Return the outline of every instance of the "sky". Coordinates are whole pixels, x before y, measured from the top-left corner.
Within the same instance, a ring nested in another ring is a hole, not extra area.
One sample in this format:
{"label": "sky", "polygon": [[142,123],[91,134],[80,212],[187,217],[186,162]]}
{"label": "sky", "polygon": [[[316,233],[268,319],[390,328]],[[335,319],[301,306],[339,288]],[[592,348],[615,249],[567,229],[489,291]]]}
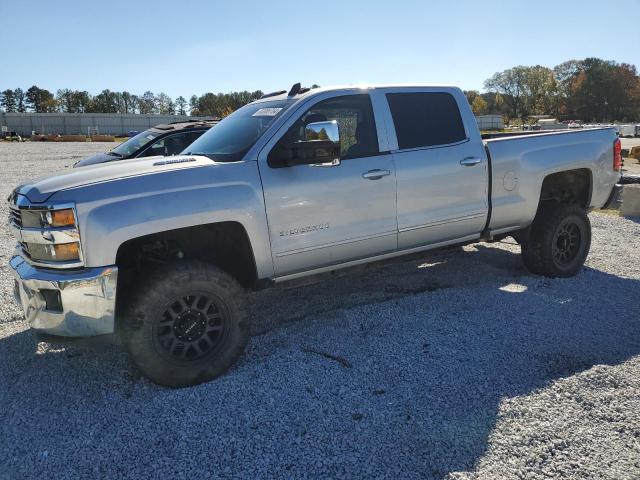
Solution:
{"label": "sky", "polygon": [[633,64],[640,68],[640,0],[573,0],[500,1],[496,0],[402,1],[319,0],[287,2],[279,0],[245,1],[112,0],[100,2],[31,0],[27,2],[0,0],[0,90],[35,85],[55,92],[59,88],[86,90],[95,95],[105,88],[139,94],[147,90],[172,96],[243,90],[271,92],[288,88],[297,81],[307,85],[398,83],[449,84],[466,89],[482,90],[484,80],[494,73],[518,65],[541,65],[552,67],[566,60],[596,57]]}

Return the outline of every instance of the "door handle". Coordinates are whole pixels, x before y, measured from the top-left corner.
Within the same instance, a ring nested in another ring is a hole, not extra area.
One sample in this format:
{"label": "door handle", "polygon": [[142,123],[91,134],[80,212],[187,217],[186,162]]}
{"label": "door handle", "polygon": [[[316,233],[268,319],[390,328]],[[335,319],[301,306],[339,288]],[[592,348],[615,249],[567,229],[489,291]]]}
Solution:
{"label": "door handle", "polygon": [[460,161],[460,165],[467,166],[473,166],[478,164],[481,163],[482,159],[481,158],[473,157],[467,157]]}
{"label": "door handle", "polygon": [[389,174],[392,173],[388,170],[377,169],[373,169],[362,174],[362,178],[372,180],[377,180],[385,176],[391,175]]}

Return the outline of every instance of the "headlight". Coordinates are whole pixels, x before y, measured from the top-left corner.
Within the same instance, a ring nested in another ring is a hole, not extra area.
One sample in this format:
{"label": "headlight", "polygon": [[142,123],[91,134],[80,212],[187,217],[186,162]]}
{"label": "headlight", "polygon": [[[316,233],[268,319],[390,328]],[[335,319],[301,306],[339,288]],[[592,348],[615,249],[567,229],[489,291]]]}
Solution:
{"label": "headlight", "polygon": [[54,244],[25,243],[24,245],[29,255],[32,259],[37,261],[58,262],[67,262],[80,260],[79,244],[75,241],[74,243]]}
{"label": "headlight", "polygon": [[17,231],[18,240],[25,254],[37,265],[41,261],[43,266],[54,268],[74,268],[82,265],[83,259],[75,209],[72,204],[58,205],[44,208],[21,208],[16,212],[14,208],[13,224]]}
{"label": "headlight", "polygon": [[65,208],[58,210],[21,210],[22,223],[22,227],[27,228],[50,228],[73,227],[76,223],[74,211],[72,208]]}
{"label": "headlight", "polygon": [[72,208],[58,210],[48,211],[45,214],[45,219],[48,225],[52,227],[57,227],[74,226],[76,222],[74,212]]}

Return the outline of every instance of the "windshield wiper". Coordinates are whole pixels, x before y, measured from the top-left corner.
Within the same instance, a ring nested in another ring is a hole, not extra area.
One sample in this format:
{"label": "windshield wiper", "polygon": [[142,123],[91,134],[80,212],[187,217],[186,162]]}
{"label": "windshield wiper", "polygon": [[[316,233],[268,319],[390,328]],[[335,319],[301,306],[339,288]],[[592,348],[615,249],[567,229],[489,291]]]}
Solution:
{"label": "windshield wiper", "polygon": [[106,153],[109,155],[116,156],[120,158],[123,158],[123,155],[116,152],[110,151]]}

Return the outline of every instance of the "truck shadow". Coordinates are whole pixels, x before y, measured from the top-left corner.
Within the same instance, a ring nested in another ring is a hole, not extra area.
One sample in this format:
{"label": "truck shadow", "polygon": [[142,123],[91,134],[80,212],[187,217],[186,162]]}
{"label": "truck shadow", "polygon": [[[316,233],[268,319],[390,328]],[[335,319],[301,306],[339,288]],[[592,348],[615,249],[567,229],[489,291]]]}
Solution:
{"label": "truck shadow", "polygon": [[[507,255],[502,249],[488,248],[480,243],[464,247],[457,247],[421,253],[384,262],[375,263],[340,271],[319,275],[309,280],[303,279],[299,283],[291,282],[273,287],[250,295],[252,310],[252,335],[260,335],[285,324],[302,320],[307,317],[319,314],[325,315],[344,309],[356,306],[374,304],[411,295],[455,287],[464,287],[482,284],[488,277],[506,279],[528,274],[522,263],[519,255]],[[503,244],[519,254],[519,246],[512,240]]]}
{"label": "truck shadow", "polygon": [[[319,351],[343,355],[353,368],[345,368],[326,358],[328,374],[314,378],[313,389],[303,393],[277,389],[249,393],[239,386],[237,398],[227,399],[229,416],[255,395],[276,399],[269,408],[279,409],[279,423],[265,425],[261,438],[275,438],[290,475],[318,472],[308,461],[325,435],[308,435],[297,442],[289,441],[291,426],[300,422],[301,397],[335,389],[335,382],[346,382],[353,394],[339,400],[347,422],[360,422],[357,426],[367,434],[355,441],[337,437],[333,446],[337,461],[355,476],[362,471],[358,458],[385,476],[398,466],[422,478],[443,478],[447,473],[472,469],[485,453],[503,399],[527,395],[560,378],[568,377],[597,365],[617,365],[640,353],[640,308],[636,299],[640,282],[588,268],[573,280],[551,280],[529,275],[521,265],[517,247],[498,248],[476,245],[463,249],[432,254],[306,286],[282,287],[256,294],[252,299],[256,336],[271,334],[278,338],[250,348],[241,365],[220,380],[241,386],[277,353],[288,359],[286,376],[306,375],[298,362],[318,362],[318,357],[301,351],[304,341]],[[4,419],[12,423],[45,422],[48,416],[73,416],[78,405],[91,409],[113,408],[120,419],[153,435],[178,426],[150,426],[135,406],[162,395],[163,402],[177,405],[185,401],[184,393],[151,387],[129,368],[125,355],[115,346],[96,352],[77,347],[61,348],[39,345],[28,330],[0,340],[0,359],[4,365],[0,378],[0,401],[5,406]],[[215,384],[189,389],[189,396],[218,402]],[[343,343],[323,342],[316,331],[323,328],[344,330]],[[395,305],[376,303],[366,308],[370,318],[362,315],[356,322],[345,308],[371,303],[374,298],[376,302],[393,301]],[[290,335],[281,332],[307,316],[313,323]],[[428,312],[407,296],[416,295],[432,295]],[[361,417],[351,397],[372,397]],[[214,421],[202,420],[211,436],[227,434]],[[306,422],[328,426],[329,421],[309,411]],[[260,412],[243,412],[244,422],[260,424]],[[65,434],[78,435],[89,426],[72,423]],[[380,355],[385,346],[389,350],[402,343],[402,355]],[[391,308],[395,324],[402,323],[400,330],[385,318]],[[284,464],[272,465],[271,472],[284,471]],[[326,327],[317,317],[326,317]],[[248,450],[261,449],[257,443]],[[93,417],[84,413],[85,422]],[[189,440],[181,448],[189,448]]]}

